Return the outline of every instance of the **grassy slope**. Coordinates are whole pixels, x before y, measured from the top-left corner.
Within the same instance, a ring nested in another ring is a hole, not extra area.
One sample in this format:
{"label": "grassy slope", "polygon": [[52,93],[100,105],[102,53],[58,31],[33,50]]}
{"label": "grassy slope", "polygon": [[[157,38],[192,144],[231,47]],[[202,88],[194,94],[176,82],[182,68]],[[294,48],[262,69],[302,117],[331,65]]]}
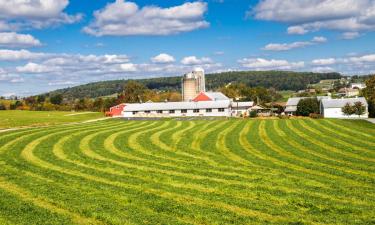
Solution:
{"label": "grassy slope", "polygon": [[375,126],[363,121],[294,119],[288,120],[157,121],[127,121],[111,120],[78,125],[60,126],[13,131],[0,134],[0,221],[7,221],[11,224],[88,224],[309,224],[374,224],[375,190]]}
{"label": "grassy slope", "polygon": [[0,129],[7,128],[26,126],[37,126],[59,124],[73,122],[77,122],[99,118],[104,116],[102,113],[83,112],[72,112],[50,111],[27,111],[11,110],[6,111],[0,111]]}

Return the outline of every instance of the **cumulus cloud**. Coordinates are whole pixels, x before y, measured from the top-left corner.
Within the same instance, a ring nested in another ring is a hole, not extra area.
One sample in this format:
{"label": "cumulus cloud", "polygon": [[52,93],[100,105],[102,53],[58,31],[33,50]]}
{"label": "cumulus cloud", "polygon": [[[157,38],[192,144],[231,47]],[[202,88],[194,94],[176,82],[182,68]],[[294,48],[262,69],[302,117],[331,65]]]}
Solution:
{"label": "cumulus cloud", "polygon": [[342,37],[342,39],[348,40],[355,39],[361,36],[359,32],[344,32],[341,37]]}
{"label": "cumulus cloud", "polygon": [[72,15],[68,15],[62,11],[69,5],[69,0],[11,0],[13,1],[5,0],[0,0],[0,30],[11,30],[27,28],[43,28],[48,26],[52,26],[62,24],[69,24],[74,23],[78,21],[82,18],[82,14]]}
{"label": "cumulus cloud", "polygon": [[13,32],[0,32],[0,46],[15,47],[32,47],[41,46],[41,42],[37,39],[32,36],[33,35],[25,34],[20,34]]}
{"label": "cumulus cloud", "polygon": [[336,59],[332,58],[328,58],[326,59],[316,59],[312,61],[312,64],[315,65],[325,66],[326,65],[332,65],[336,63]]}
{"label": "cumulus cloud", "polygon": [[154,63],[171,63],[175,62],[175,58],[174,57],[170,55],[165,53],[162,53],[158,55],[151,58],[151,61]]}
{"label": "cumulus cloud", "polygon": [[19,50],[12,50],[4,49],[0,49],[0,60],[7,61],[29,60],[36,59],[45,58],[50,54],[43,53],[31,52],[27,50],[23,49]]}
{"label": "cumulus cloud", "polygon": [[23,66],[20,66],[16,67],[17,72],[26,73],[46,73],[54,71],[54,69],[45,65],[38,64],[30,62]]}
{"label": "cumulus cloud", "polygon": [[248,12],[248,15],[254,16],[257,19],[262,20],[283,22],[292,25],[288,29],[288,33],[293,34],[303,34],[312,31],[323,29],[338,30],[338,31],[349,32],[371,31],[375,30],[375,1],[371,0],[261,0],[254,8]]}
{"label": "cumulus cloud", "polygon": [[204,14],[207,10],[207,3],[201,2],[188,2],[181,5],[168,8],[163,8],[156,6],[147,6],[140,8],[135,2],[127,2],[123,0],[117,0],[113,3],[109,3],[102,9],[94,12],[95,19],[87,26],[83,28],[83,31],[91,35],[100,36],[108,35],[117,36],[142,35],[167,35],[180,33],[208,27],[209,23],[203,19]]}
{"label": "cumulus cloud", "polygon": [[209,64],[213,63],[212,59],[207,57],[198,58],[195,56],[187,56],[189,57],[184,57],[181,61],[182,64],[187,65],[196,65]]}
{"label": "cumulus cloud", "polygon": [[303,68],[305,64],[302,61],[298,62],[290,62],[286,60],[282,60],[270,59],[271,60],[260,58],[244,58],[238,61],[241,65],[243,67],[258,71],[277,70],[295,70]]}
{"label": "cumulus cloud", "polygon": [[270,51],[285,51],[294,49],[298,48],[302,48],[304,47],[326,42],[328,40],[324,37],[315,37],[310,41],[299,42],[287,43],[271,43],[267,45],[263,48],[263,50]]}
{"label": "cumulus cloud", "polygon": [[122,71],[127,72],[136,72],[137,70],[137,68],[135,64],[131,63],[124,63],[126,64],[121,64],[120,67]]}
{"label": "cumulus cloud", "polygon": [[312,72],[320,73],[324,73],[335,72],[335,71],[336,70],[331,67],[314,67],[313,69],[312,67]]}

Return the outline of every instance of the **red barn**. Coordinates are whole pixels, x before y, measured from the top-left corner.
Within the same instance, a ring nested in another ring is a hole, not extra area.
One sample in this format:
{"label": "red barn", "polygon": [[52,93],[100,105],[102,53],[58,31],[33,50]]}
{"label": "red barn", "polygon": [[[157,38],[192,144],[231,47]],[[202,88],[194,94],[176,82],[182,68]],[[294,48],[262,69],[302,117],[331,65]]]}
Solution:
{"label": "red barn", "polygon": [[110,111],[106,113],[107,116],[116,117],[121,116],[122,114],[122,112],[124,108],[127,105],[123,103],[118,105],[117,105],[110,108]]}

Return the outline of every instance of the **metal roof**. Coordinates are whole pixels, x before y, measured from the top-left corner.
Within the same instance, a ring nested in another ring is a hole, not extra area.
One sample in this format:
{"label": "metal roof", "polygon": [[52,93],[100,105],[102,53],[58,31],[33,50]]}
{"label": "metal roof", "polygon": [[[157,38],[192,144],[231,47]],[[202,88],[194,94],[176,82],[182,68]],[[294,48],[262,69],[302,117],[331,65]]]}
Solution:
{"label": "metal roof", "polygon": [[357,98],[351,98],[333,99],[324,99],[322,100],[322,104],[323,108],[341,108],[345,106],[348,103],[352,105],[354,105],[355,102],[360,102],[365,106],[367,107],[368,105],[366,99],[363,97],[359,97]]}
{"label": "metal roof", "polygon": [[204,94],[208,96],[208,97],[214,101],[221,100],[229,100],[229,98],[222,93],[220,92],[204,92]]}
{"label": "metal roof", "polygon": [[[313,98],[315,97],[291,97],[293,98],[289,98],[286,104],[286,106],[297,106],[299,102],[302,99]],[[329,96],[316,96],[316,99],[317,97],[318,101],[320,101],[324,99],[331,99],[331,97]]]}
{"label": "metal roof", "polygon": [[123,111],[125,112],[142,111],[147,111],[166,110],[170,110],[191,109],[197,109],[218,108],[228,108],[230,105],[230,100],[220,100],[216,101],[212,101],[192,102],[169,102],[147,103],[140,103],[126,104],[126,105]]}
{"label": "metal roof", "polygon": [[232,107],[249,107],[249,108],[253,106],[254,106],[254,102],[253,101],[249,101],[247,102],[232,102]]}

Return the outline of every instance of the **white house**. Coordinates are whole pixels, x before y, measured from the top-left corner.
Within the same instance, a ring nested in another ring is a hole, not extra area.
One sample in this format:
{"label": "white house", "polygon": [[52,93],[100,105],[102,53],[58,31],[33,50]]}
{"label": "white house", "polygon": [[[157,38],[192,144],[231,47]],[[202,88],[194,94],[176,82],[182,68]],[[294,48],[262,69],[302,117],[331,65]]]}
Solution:
{"label": "white house", "polygon": [[365,114],[360,116],[360,117],[357,115],[353,115],[349,116],[349,118],[368,118],[368,105],[366,99],[362,97],[357,97],[359,98],[352,98],[332,99],[323,99],[320,106],[321,110],[320,110],[322,115],[326,118],[348,118],[347,114],[346,116],[342,111],[342,108],[348,103],[353,106],[355,102],[360,102],[365,106],[366,110],[365,109]]}
{"label": "white house", "polygon": [[351,84],[351,88],[354,88],[352,89],[356,88],[361,89],[359,90],[366,88],[366,84],[364,83],[353,83]]}
{"label": "white house", "polygon": [[185,117],[183,116],[191,117],[202,116],[225,117],[231,117],[231,100],[217,100],[217,101],[179,102],[169,102],[147,103],[139,103],[127,104],[124,108],[122,113],[123,117]]}
{"label": "white house", "polygon": [[249,112],[254,105],[254,102],[252,101],[248,101],[246,102],[232,102],[231,105],[233,115],[237,116],[244,115],[249,115]]}

